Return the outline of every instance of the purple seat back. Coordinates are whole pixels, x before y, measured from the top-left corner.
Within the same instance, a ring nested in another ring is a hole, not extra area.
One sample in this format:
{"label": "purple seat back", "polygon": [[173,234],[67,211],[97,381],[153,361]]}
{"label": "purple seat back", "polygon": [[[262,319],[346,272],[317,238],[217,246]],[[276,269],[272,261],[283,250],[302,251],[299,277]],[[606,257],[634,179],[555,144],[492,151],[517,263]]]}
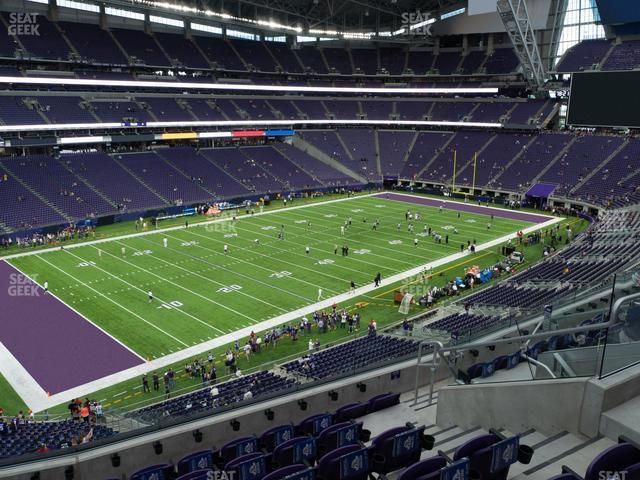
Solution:
{"label": "purple seat back", "polygon": [[374,471],[378,473],[388,473],[408,466],[419,461],[422,448],[421,443],[422,435],[424,431],[424,427],[413,428],[404,426],[405,427],[397,427],[386,431],[377,436],[372,442],[370,449],[370,454],[372,458],[377,457],[381,460],[373,466]]}
{"label": "purple seat back", "polygon": [[272,456],[272,461],[279,466],[302,463],[305,461],[312,463],[314,462],[317,454],[317,442],[315,438],[311,436],[300,436],[287,441],[277,446],[274,450]]}
{"label": "purple seat back", "polygon": [[501,441],[499,436],[492,434],[487,434],[475,438],[468,441],[457,448],[454,454],[453,460],[455,461],[468,456],[471,463],[470,468],[475,471],[480,475],[481,480],[505,480],[509,471],[508,467],[493,473],[490,472],[493,453],[493,445]]}
{"label": "purple seat back", "polygon": [[314,435],[314,436],[318,435],[321,431],[330,426],[333,422],[332,415],[325,413],[320,414],[316,414],[306,418],[299,423],[297,429],[300,434]]}
{"label": "purple seat back", "polygon": [[197,452],[195,452],[180,459],[177,465],[179,474],[183,474],[209,468],[213,466],[213,452],[210,450],[204,450]]}
{"label": "purple seat back", "polygon": [[433,478],[439,478],[440,474],[440,469],[446,466],[447,462],[442,456],[436,456],[421,461],[409,467],[400,474],[397,480],[425,480]]}
{"label": "purple seat back", "polygon": [[225,444],[220,450],[219,455],[223,462],[226,463],[238,457],[248,454],[256,452],[258,448],[257,445],[257,441],[255,437],[242,437]]}
{"label": "purple seat back", "polygon": [[369,471],[368,467],[359,472],[348,475],[341,471],[341,460],[351,455],[354,455],[363,449],[358,445],[350,445],[332,451],[322,457],[318,463],[318,476],[325,480],[364,480],[367,478]]}
{"label": "purple seat back", "polygon": [[180,476],[175,480],[209,480],[214,477],[211,475],[213,471],[212,469],[203,469],[195,471]]}
{"label": "purple seat back", "polygon": [[362,422],[344,422],[335,424],[322,431],[318,437],[318,442],[323,448],[325,452],[347,445],[358,442],[359,434],[362,428]]}
{"label": "purple seat back", "polygon": [[339,423],[344,422],[350,420],[366,415],[368,411],[368,403],[354,402],[345,405],[337,409],[334,415],[334,422]]}
{"label": "purple seat back", "polygon": [[258,442],[261,448],[263,448],[270,452],[277,446],[282,443],[293,438],[294,438],[294,429],[292,425],[288,424],[284,425],[280,425],[269,429],[261,434]]}
{"label": "purple seat back", "polygon": [[640,451],[634,445],[627,443],[622,443],[608,448],[602,452],[591,462],[586,471],[585,480],[598,480],[601,476],[600,472],[607,471],[622,471],[631,466],[635,466],[635,464],[640,463]]}
{"label": "purple seat back", "polygon": [[292,465],[281,468],[272,472],[263,478],[262,480],[280,480],[288,477],[295,474],[300,473],[308,469],[312,479],[314,474],[313,469],[312,469],[302,464],[295,464],[297,465]]}
{"label": "purple seat back", "polygon": [[149,466],[137,471],[131,475],[130,480],[167,480],[171,479],[174,469],[173,465],[167,464],[158,464]]}
{"label": "purple seat back", "polygon": [[369,413],[370,413],[390,407],[399,404],[400,393],[395,393],[390,392],[388,393],[382,394],[372,397],[369,401]]}

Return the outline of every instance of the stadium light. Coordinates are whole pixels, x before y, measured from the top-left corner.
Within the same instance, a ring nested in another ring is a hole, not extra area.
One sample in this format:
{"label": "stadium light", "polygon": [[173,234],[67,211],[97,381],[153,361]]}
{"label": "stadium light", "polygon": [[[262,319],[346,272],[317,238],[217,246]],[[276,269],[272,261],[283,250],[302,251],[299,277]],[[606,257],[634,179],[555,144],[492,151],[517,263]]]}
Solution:
{"label": "stadium light", "polygon": [[240,429],[240,423],[237,419],[233,419],[230,423],[231,427],[232,427],[233,431],[239,431]]}
{"label": "stadium light", "polygon": [[[353,125],[410,126],[466,127],[487,128],[502,128],[502,124],[498,123],[480,122],[409,120],[347,120],[336,119],[332,120],[244,120],[222,121],[178,121],[170,122],[166,121],[148,122],[141,124],[118,123],[114,122],[104,123],[90,123],[23,125],[0,125],[0,132],[30,132],[54,130],[58,131],[65,130],[124,129],[157,128],[183,128],[188,129],[202,127],[236,127],[241,128],[262,126],[269,127],[292,127],[302,125]],[[206,131],[207,135],[199,135],[199,138],[214,138],[218,135],[209,135]],[[10,140],[6,140],[7,146],[10,146]]]}
{"label": "stadium light", "polygon": [[203,433],[199,430],[197,428],[197,430],[193,432],[194,441],[197,443],[201,443],[203,439]]}
{"label": "stadium light", "polygon": [[308,407],[308,402],[302,399],[298,401],[298,405],[301,411],[306,411]]}
{"label": "stadium light", "polygon": [[332,401],[337,401],[339,396],[338,392],[334,390],[332,390],[328,392],[328,395]]}
{"label": "stadium light", "polygon": [[275,416],[274,410],[268,409],[264,411],[264,413],[268,421],[273,421]]}
{"label": "stadium light", "polygon": [[470,87],[452,88],[418,87],[332,87],[265,85],[213,83],[181,82],[146,81],[112,80],[65,78],[51,78],[0,76],[0,84],[22,84],[39,85],[84,86],[142,88],[162,88],[186,90],[194,89],[207,90],[266,92],[327,93],[343,93],[366,94],[370,93],[393,94],[482,94],[497,94],[500,90],[496,87]]}
{"label": "stadium light", "polygon": [[161,455],[163,452],[163,444],[159,441],[157,441],[153,443],[153,449],[156,455]]}
{"label": "stadium light", "polygon": [[367,389],[367,385],[365,383],[361,382],[358,382],[356,386],[359,390],[361,393],[365,393]]}
{"label": "stadium light", "polygon": [[119,467],[121,463],[121,459],[118,453],[114,453],[111,457],[111,461],[112,467],[117,468]]}

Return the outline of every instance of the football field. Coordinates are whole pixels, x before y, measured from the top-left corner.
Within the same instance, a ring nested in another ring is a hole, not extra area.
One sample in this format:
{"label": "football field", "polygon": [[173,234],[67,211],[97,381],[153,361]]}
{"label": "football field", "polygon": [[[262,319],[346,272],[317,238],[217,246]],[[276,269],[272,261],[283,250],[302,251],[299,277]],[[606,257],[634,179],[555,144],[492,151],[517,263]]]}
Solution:
{"label": "football field", "polygon": [[[2,344],[46,392],[60,392],[160,357],[187,358],[191,349],[218,338],[233,339],[235,331],[262,330],[272,319],[282,323],[299,319],[298,313],[349,292],[351,281],[362,295],[364,286],[372,291],[374,277],[379,272],[384,279],[457,253],[471,241],[480,245],[531,226],[549,221],[550,217],[449,202],[441,209],[442,200],[428,202],[434,207],[413,202],[413,197],[386,193],[288,208],[205,224],[134,235],[9,259],[9,265],[42,286],[46,280],[50,292],[31,301],[38,312],[29,314],[30,320],[5,325]],[[89,361],[91,367],[69,380],[68,370],[58,385],[55,374],[47,373],[55,365],[61,366]],[[442,234],[442,243],[437,243],[428,232]],[[407,210],[421,219],[410,221],[406,219]],[[30,352],[20,347],[29,336]],[[342,247],[348,247],[348,255],[343,255]],[[12,337],[13,328],[22,330]],[[41,304],[43,296],[51,303]]]}

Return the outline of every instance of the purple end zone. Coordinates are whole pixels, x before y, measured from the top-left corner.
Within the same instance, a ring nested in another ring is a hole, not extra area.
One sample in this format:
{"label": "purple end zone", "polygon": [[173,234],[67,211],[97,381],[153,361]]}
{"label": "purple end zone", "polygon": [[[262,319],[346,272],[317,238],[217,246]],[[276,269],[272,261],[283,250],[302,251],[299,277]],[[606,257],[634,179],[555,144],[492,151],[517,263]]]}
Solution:
{"label": "purple end zone", "polygon": [[143,363],[142,359],[137,356],[50,294],[45,295],[34,283],[5,261],[0,261],[0,295],[1,307],[0,341],[24,367],[45,391],[54,394]]}
{"label": "purple end zone", "polygon": [[493,214],[496,217],[506,218],[510,219],[535,223],[542,223],[551,219],[545,216],[514,210],[487,207],[470,204],[430,198],[390,193],[379,193],[375,197],[433,207],[440,207],[441,205],[449,210],[453,210],[476,214],[489,215]]}

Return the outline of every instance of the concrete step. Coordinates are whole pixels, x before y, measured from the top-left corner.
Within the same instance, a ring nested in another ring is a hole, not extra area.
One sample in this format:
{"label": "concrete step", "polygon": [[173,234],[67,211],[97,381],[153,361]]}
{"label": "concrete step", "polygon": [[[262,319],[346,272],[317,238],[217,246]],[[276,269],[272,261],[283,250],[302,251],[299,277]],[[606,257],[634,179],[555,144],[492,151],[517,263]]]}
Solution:
{"label": "concrete step", "polygon": [[636,442],[640,442],[640,395],[603,413],[600,419],[600,433],[613,441],[617,441],[617,439],[621,434]]}

